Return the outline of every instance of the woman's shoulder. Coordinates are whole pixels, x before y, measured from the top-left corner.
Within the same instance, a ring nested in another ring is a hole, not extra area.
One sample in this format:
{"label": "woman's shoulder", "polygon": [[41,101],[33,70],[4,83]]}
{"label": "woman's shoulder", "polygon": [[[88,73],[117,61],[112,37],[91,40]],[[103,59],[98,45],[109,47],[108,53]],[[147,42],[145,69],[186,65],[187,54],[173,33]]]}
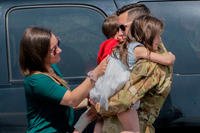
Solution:
{"label": "woman's shoulder", "polygon": [[59,84],[55,82],[53,78],[52,78],[46,74],[42,73],[35,73],[31,75],[26,77],[24,80],[24,84],[25,88],[33,88],[38,91],[38,89],[42,89],[41,88],[45,91],[47,91],[52,88],[52,86],[58,85]]}
{"label": "woman's shoulder", "polygon": [[45,73],[39,72],[35,72],[37,73],[34,73],[25,77],[25,79],[34,79],[43,78],[47,78],[49,76]]}
{"label": "woman's shoulder", "polygon": [[52,79],[46,74],[42,73],[35,73],[33,74],[32,74],[28,76],[25,77],[24,82],[25,84],[29,84],[32,83],[30,84],[38,83],[36,84],[40,83],[44,83]]}

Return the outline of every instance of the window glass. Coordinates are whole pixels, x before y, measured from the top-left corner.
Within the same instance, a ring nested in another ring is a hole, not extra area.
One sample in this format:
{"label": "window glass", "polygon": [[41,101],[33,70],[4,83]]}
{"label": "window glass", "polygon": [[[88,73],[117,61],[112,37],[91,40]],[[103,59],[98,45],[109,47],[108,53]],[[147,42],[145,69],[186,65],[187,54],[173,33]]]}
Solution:
{"label": "window glass", "polygon": [[104,15],[100,11],[87,7],[79,7],[71,6],[61,7],[57,6],[55,7],[36,7],[16,9],[9,12],[7,17],[8,23],[8,45],[10,50],[9,55],[11,80],[15,80],[23,78],[21,77],[18,61],[19,50],[19,46],[20,40],[25,29],[29,26],[39,26],[51,29],[61,40],[61,44],[60,46],[62,50],[61,57],[61,61],[58,65],[65,78],[74,77],[85,76],[85,73],[94,67],[96,64],[97,50],[98,52],[99,45],[105,38],[102,33],[101,28],[102,23],[104,19]]}
{"label": "window glass", "polygon": [[191,74],[200,73],[200,29],[200,2],[195,2],[190,1],[188,2],[186,1],[182,2],[178,1],[180,2],[149,2],[145,3],[150,9],[151,10],[153,15],[164,21],[165,27],[163,35],[163,41],[168,50],[173,52],[176,56],[176,59],[174,67],[174,72],[180,74]]}

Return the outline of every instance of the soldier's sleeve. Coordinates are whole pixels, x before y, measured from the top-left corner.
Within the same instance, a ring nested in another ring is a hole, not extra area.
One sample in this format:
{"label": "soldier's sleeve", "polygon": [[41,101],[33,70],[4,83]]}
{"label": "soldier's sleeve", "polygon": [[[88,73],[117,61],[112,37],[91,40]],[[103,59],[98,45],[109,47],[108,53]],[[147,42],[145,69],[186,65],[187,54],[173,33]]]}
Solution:
{"label": "soldier's sleeve", "polygon": [[161,71],[159,72],[160,74],[159,83],[146,93],[145,96],[140,99],[140,108],[138,109],[138,113],[141,124],[140,126],[141,128],[139,129],[143,129],[146,128],[145,125],[153,124],[157,117],[158,117],[160,110],[162,107],[171,89],[172,78],[171,76],[172,74],[168,66],[157,65],[160,66],[155,70],[157,71]]}

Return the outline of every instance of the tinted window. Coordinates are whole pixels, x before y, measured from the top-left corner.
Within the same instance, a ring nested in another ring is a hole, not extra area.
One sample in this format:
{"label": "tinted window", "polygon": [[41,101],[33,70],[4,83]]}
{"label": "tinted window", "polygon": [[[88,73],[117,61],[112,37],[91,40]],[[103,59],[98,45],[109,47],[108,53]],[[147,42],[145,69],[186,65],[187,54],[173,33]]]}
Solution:
{"label": "tinted window", "polygon": [[101,42],[105,39],[101,31],[101,26],[104,19],[104,15],[99,11],[93,8],[77,6],[63,6],[61,7],[57,6],[55,7],[35,7],[15,9],[9,12],[7,17],[8,23],[8,42],[10,61],[10,72],[11,80],[17,80],[22,78],[20,72],[18,63],[19,47],[19,43],[22,36],[24,30],[29,26],[40,26],[44,27],[49,28],[61,39],[61,45],[62,53],[61,55],[62,59],[59,65],[62,72],[65,77],[74,77],[85,76],[85,73],[96,65],[96,58],[98,49]]}
{"label": "tinted window", "polygon": [[145,3],[149,7],[153,14],[154,15],[163,20],[165,25],[165,29],[163,35],[163,40],[168,50],[172,51],[176,56],[176,60],[174,68],[174,72],[180,74],[189,74],[200,73],[200,29],[200,2],[194,2],[190,1],[190,2],[185,1],[183,2],[149,2]]}

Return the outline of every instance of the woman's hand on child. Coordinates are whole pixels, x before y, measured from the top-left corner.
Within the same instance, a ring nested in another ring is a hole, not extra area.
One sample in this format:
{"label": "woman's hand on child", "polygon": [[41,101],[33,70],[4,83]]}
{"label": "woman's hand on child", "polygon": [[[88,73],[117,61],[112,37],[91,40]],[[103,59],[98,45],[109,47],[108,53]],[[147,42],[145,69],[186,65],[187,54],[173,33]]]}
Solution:
{"label": "woman's hand on child", "polygon": [[107,57],[108,58],[107,56],[106,58],[102,60],[102,61],[93,71],[94,74],[97,78],[104,74],[105,71],[108,63]]}

